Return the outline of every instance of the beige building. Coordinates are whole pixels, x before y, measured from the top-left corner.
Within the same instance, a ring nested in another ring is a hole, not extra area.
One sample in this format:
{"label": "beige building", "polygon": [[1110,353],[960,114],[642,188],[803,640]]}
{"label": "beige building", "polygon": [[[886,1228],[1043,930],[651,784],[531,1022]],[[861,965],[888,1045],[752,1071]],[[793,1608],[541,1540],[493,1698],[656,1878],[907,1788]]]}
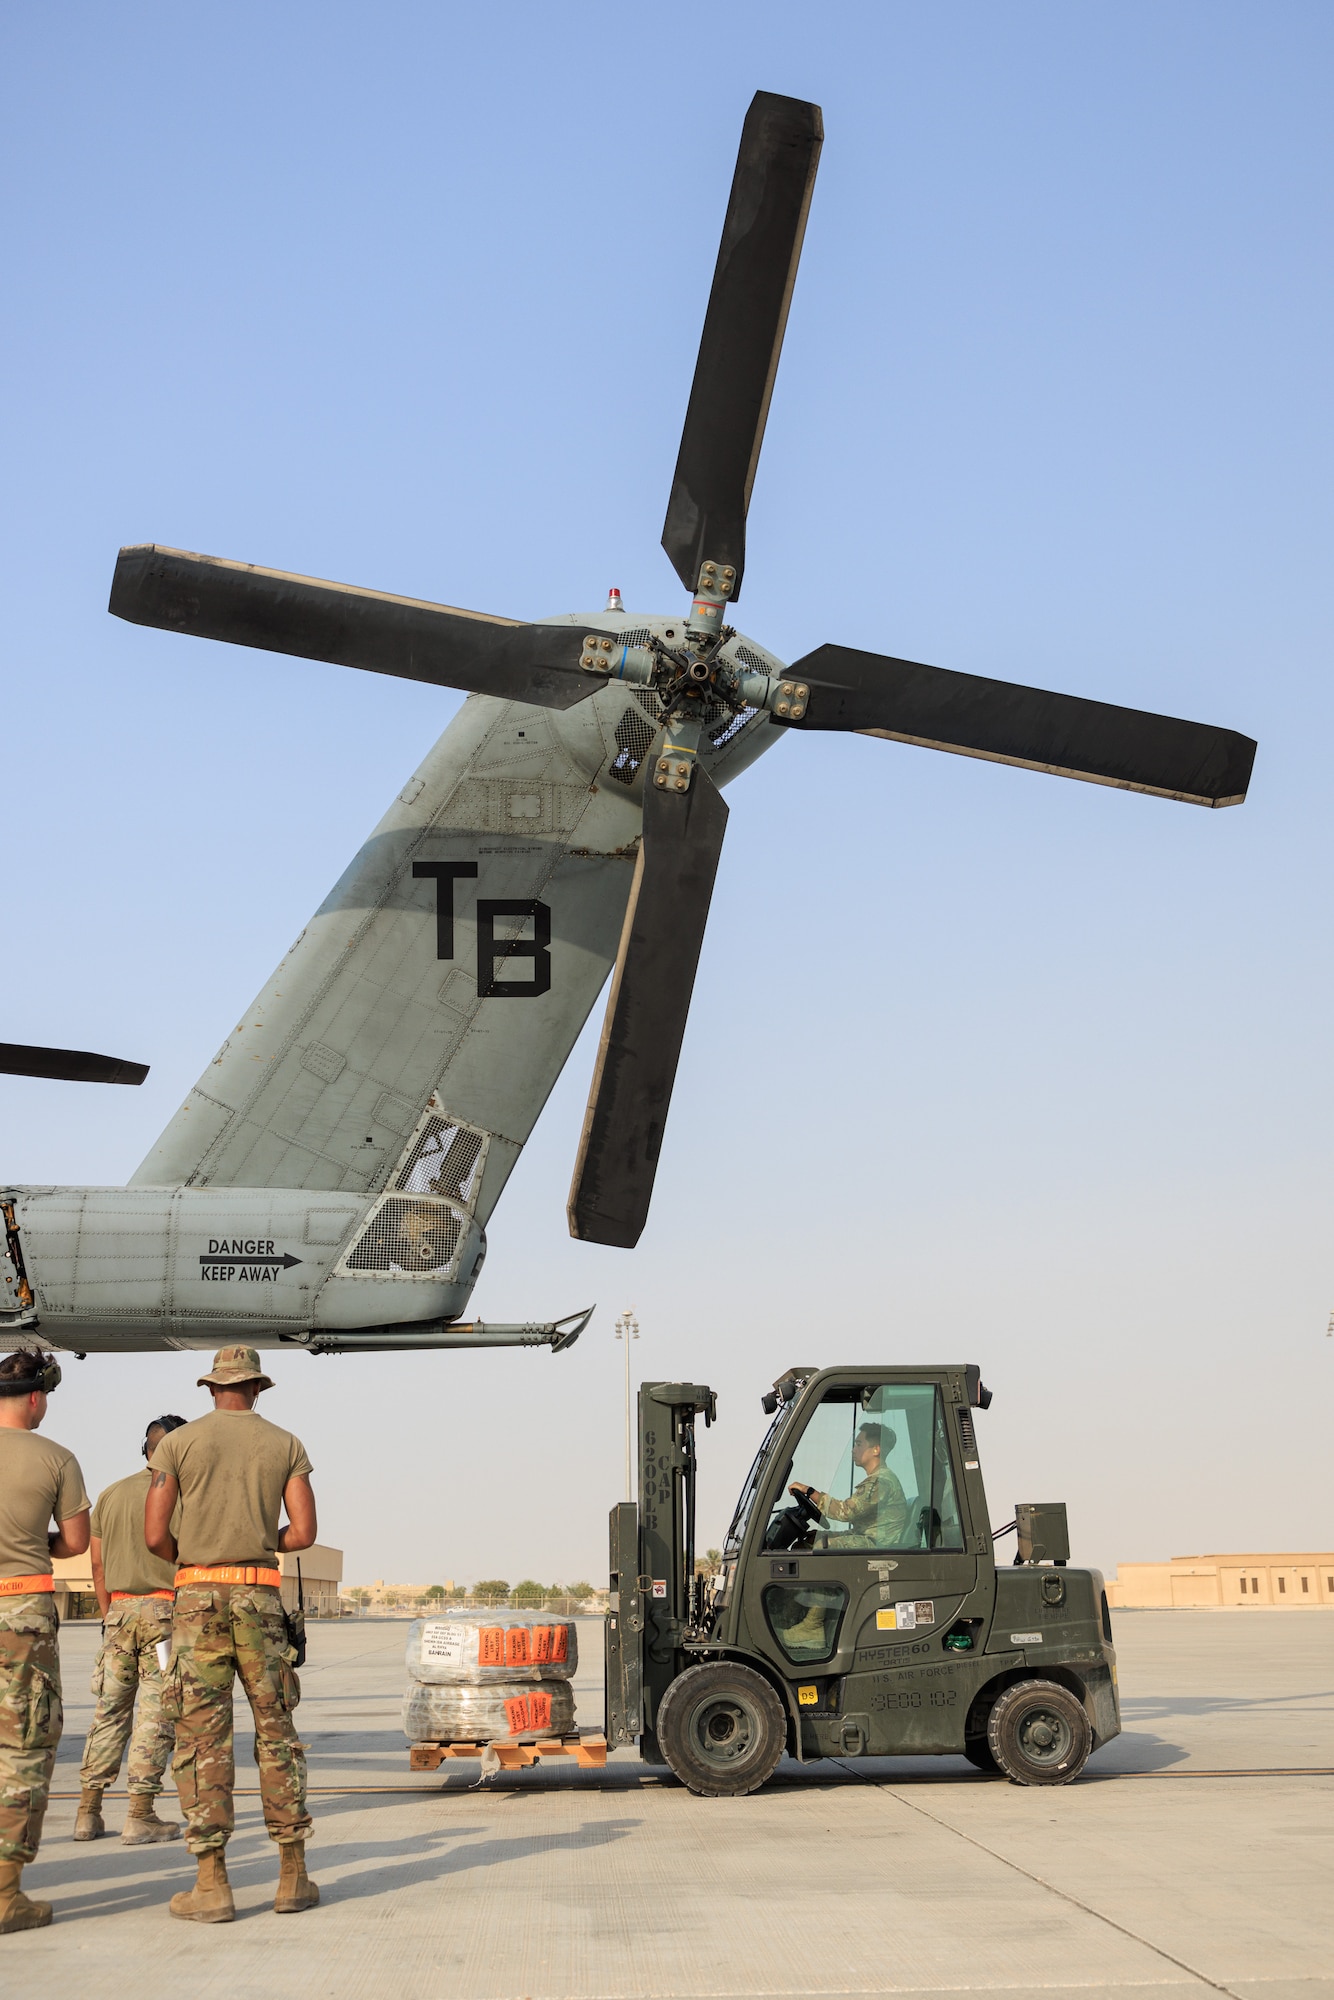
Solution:
{"label": "beige building", "polygon": [[[343,1551],[318,1543],[298,1555],[279,1554],[282,1599],[288,1609],[296,1608],[299,1564],[301,1589],[308,1617],[339,1617],[339,1587],[343,1566]],[[93,1587],[90,1554],[75,1558],[53,1560],[57,1612],[62,1622],[100,1617]]]}
{"label": "beige building", "polygon": [[[369,1585],[356,1587],[355,1597],[351,1591],[343,1593],[344,1597],[368,1610],[417,1606],[430,1586],[426,1584],[386,1584],[383,1579],[376,1579]],[[456,1587],[453,1579],[445,1578],[437,1583],[447,1598],[452,1596]]]}
{"label": "beige building", "polygon": [[1119,1564],[1117,1574],[1105,1587],[1111,1608],[1242,1608],[1264,1605],[1295,1609],[1334,1605],[1334,1553],[1267,1553],[1263,1554],[1220,1554],[1177,1557],[1164,1562]]}

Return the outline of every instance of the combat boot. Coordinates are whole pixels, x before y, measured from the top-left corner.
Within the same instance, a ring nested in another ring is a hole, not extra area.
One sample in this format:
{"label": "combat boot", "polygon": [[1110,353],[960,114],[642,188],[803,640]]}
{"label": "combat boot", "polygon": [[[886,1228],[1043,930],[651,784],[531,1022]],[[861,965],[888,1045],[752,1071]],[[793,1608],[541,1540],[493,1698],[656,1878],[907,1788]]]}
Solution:
{"label": "combat boot", "polygon": [[153,1794],[131,1794],[128,1813],[120,1843],[127,1845],[159,1843],[177,1838],[181,1832],[181,1823],[160,1819],[155,1812],[156,1799]]}
{"label": "combat boot", "polygon": [[101,1789],[84,1786],[81,1791],[73,1836],[76,1841],[89,1841],[103,1837],[106,1831],[102,1810],[103,1793]]}
{"label": "combat boot", "polygon": [[782,1631],[782,1640],[788,1648],[812,1648],[823,1651],[825,1635],[825,1613],[819,1605],[810,1606],[800,1624]]}
{"label": "combat boot", "polygon": [[53,1922],[53,1908],[49,1902],[29,1899],[19,1886],[23,1864],[12,1860],[0,1861],[0,1935],[45,1927]]}
{"label": "combat boot", "polygon": [[193,1889],[176,1893],[170,1900],[170,1915],[181,1919],[204,1922],[227,1922],[235,1919],[235,1908],[232,1891],[226,1872],[224,1851],[219,1848],[206,1851],[197,1856],[197,1878]]}
{"label": "combat boot", "polygon": [[305,1841],[284,1842],[280,1846],[280,1877],[273,1907],[276,1913],[296,1913],[314,1906],[319,1902],[319,1889],[306,1872],[304,1855]]}

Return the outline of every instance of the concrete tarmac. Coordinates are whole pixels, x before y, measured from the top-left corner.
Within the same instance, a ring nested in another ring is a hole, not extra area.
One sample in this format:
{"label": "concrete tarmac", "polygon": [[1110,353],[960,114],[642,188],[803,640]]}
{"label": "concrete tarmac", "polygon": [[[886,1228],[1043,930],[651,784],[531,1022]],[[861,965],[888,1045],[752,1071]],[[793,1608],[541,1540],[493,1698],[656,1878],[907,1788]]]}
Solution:
{"label": "concrete tarmac", "polygon": [[[239,1921],[209,1928],[171,1921],[166,1901],[194,1872],[180,1843],[148,1849],[70,1839],[97,1627],[69,1626],[61,1636],[68,1715],[44,1845],[25,1885],[57,1905],[52,1929],[0,1940],[0,1993],[121,2000],[132,1990],[218,2000],[702,2000],[882,1995],[1039,1994],[1046,2000],[1172,2000],[1216,1992],[1253,2000],[1334,2000],[1334,1610],[1256,1610],[1115,1614],[1126,1731],[1068,1789],[1020,1789],[949,1758],[782,1767],[772,1785],[746,1801],[701,1801],[622,1751],[599,1773],[552,1762],[478,1786],[475,1762],[411,1776],[399,1722],[406,1622],[359,1621],[313,1626],[300,1718],[309,1750],[315,1832],[310,1859],[324,1899],[317,1911],[278,1919],[270,1909],[277,1867],[259,1815],[246,1708],[238,1710],[238,1826],[229,1853]],[[578,1706],[584,1727],[601,1726],[600,1624],[582,1620]],[[111,1794],[107,1822],[118,1831],[125,1802]]]}

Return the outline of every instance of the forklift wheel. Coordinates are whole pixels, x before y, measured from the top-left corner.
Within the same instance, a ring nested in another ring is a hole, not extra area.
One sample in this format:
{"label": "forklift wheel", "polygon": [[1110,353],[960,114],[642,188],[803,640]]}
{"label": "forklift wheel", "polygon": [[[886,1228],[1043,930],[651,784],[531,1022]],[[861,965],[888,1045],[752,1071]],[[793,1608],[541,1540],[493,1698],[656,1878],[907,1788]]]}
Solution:
{"label": "forklift wheel", "polygon": [[769,1779],[785,1749],[787,1729],[783,1708],[769,1683],[752,1668],[727,1662],[689,1667],[670,1684],[658,1708],[655,1729],[659,1745],[673,1773],[696,1795],[739,1797],[755,1791]]}
{"label": "forklift wheel", "polygon": [[1003,1689],[988,1717],[987,1743],[997,1765],[1014,1782],[1025,1785],[1055,1785],[1068,1783],[1081,1772],[1092,1749],[1092,1731],[1082,1703],[1064,1687],[1051,1681],[1030,1678]]}

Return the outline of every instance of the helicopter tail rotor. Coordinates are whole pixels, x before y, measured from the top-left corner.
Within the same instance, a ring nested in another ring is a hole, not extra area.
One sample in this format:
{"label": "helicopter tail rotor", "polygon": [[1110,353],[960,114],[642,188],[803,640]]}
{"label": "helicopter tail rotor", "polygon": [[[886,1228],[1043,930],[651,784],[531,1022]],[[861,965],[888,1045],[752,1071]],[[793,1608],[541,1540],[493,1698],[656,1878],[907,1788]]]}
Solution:
{"label": "helicopter tail rotor", "polygon": [[646,788],[642,841],[613,978],[568,1206],[569,1229],[574,1237],[626,1249],[636,1246],[647,1216],[728,815],[721,793],[706,772],[697,768],[684,796]]}
{"label": "helicopter tail rotor", "polygon": [[0,1043],[0,1073],[58,1080],[128,1085],[142,1085],[149,1072],[147,1065],[88,1052]]}
{"label": "helicopter tail rotor", "polygon": [[824,135],[820,108],[813,103],[758,91],[745,119],[661,542],[686,590],[696,591],[705,557],[732,571],[730,597],[738,597],[744,568],[746,519]]}
{"label": "helicopter tail rotor", "polygon": [[789,667],[788,678],[810,692],[800,716],[786,721],[793,728],[856,732],[1210,807],[1235,805],[1245,800],[1257,743],[1236,731],[826,644]]}
{"label": "helicopter tail rotor", "polygon": [[129,622],[556,709],[566,709],[591,694],[597,684],[580,671],[584,637],[569,626],[533,624],[154,545],[123,547],[118,556],[108,609]]}

